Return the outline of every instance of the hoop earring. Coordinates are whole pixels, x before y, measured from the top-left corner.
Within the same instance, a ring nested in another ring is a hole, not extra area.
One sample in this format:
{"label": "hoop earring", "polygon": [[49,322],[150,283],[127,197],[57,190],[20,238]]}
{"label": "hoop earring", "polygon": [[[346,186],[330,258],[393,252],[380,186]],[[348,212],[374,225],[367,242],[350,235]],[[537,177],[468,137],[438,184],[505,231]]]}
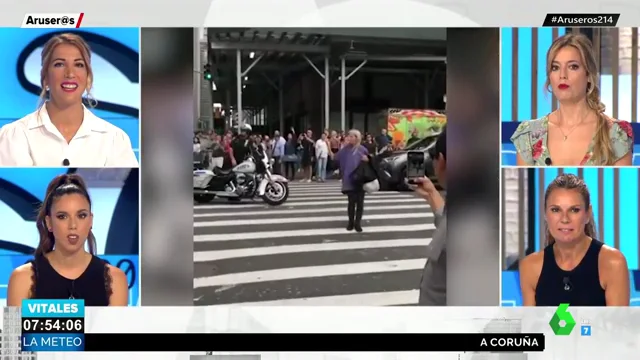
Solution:
{"label": "hoop earring", "polygon": [[90,106],[88,107],[94,108],[97,106],[98,102],[87,89],[87,96],[86,94],[87,104]]}

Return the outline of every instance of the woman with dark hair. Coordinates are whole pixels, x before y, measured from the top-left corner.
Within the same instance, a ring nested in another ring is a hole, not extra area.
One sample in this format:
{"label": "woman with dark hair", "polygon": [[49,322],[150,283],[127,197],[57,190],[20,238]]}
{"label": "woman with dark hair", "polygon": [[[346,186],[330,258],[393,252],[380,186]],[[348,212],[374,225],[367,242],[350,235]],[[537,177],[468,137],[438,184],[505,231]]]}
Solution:
{"label": "woman with dark hair", "polygon": [[96,239],[92,232],[93,216],[91,209],[91,200],[83,179],[77,174],[63,174],[53,179],[48,186],[45,197],[38,214],[36,223],[40,238],[33,260],[15,269],[12,273],[8,283],[7,306],[21,306],[22,299],[83,299],[86,306],[128,306],[128,281],[123,271],[96,257]]}
{"label": "woman with dark hair", "polygon": [[296,138],[294,133],[287,133],[287,140],[284,147],[284,155],[282,160],[284,167],[284,175],[290,180],[294,180],[296,172],[296,164],[298,160],[297,152],[298,142]]}
{"label": "woman with dark hair", "polygon": [[584,181],[574,174],[561,174],[547,188],[544,200],[544,208],[547,246],[541,251],[529,255],[520,262],[520,273],[523,302],[525,306],[558,306],[563,303],[573,306],[630,306],[630,288],[629,271],[625,257],[619,250],[606,246],[595,238],[597,234],[592,211],[589,191]]}

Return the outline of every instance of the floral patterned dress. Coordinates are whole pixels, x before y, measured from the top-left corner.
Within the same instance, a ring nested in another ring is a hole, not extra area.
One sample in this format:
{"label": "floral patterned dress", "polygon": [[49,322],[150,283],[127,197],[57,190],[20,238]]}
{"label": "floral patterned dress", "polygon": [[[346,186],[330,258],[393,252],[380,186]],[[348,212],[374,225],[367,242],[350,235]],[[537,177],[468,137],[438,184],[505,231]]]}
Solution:
{"label": "floral patterned dress", "polygon": [[[546,166],[545,162],[550,156],[547,146],[547,139],[549,119],[548,115],[538,119],[525,121],[520,124],[512,136],[511,140],[515,146],[517,151],[521,158],[530,166]],[[625,121],[617,120],[608,118],[609,126],[609,135],[616,161],[620,159],[633,150],[633,131],[630,123]],[[578,166],[601,166],[593,161],[594,139],[590,144],[587,152]]]}

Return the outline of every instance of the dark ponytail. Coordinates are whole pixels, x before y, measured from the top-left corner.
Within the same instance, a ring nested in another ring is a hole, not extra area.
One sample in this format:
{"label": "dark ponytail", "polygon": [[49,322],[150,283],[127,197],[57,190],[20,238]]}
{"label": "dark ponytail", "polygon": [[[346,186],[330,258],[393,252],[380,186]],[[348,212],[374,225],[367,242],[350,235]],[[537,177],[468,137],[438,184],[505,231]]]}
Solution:
{"label": "dark ponytail", "polygon": [[[64,174],[56,177],[49,183],[44,200],[39,209],[36,221],[39,237],[39,243],[35,253],[36,256],[44,255],[52,251],[55,245],[55,239],[53,233],[49,231],[46,222],[46,217],[50,215],[53,202],[64,195],[74,194],[78,194],[85,197],[91,208],[91,200],[85,182],[79,175],[73,174]],[[90,231],[87,239],[88,243],[89,251],[92,255],[96,255],[96,250],[97,246],[95,237],[91,230]]]}

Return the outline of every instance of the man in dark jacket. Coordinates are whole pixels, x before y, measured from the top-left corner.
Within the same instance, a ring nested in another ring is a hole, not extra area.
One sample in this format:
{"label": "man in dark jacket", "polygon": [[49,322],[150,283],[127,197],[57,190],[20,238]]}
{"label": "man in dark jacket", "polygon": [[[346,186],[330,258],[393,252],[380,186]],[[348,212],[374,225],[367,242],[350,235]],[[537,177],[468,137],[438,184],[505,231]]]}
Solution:
{"label": "man in dark jacket", "polygon": [[376,136],[375,140],[377,151],[379,151],[386,146],[390,144],[392,139],[391,138],[388,134],[386,128],[382,128],[381,131],[380,135]]}
{"label": "man in dark jacket", "polygon": [[244,161],[247,156],[251,153],[251,141],[249,137],[250,136],[249,131],[250,127],[245,126],[238,135],[233,141],[231,146],[233,151],[234,157],[238,164]]}

